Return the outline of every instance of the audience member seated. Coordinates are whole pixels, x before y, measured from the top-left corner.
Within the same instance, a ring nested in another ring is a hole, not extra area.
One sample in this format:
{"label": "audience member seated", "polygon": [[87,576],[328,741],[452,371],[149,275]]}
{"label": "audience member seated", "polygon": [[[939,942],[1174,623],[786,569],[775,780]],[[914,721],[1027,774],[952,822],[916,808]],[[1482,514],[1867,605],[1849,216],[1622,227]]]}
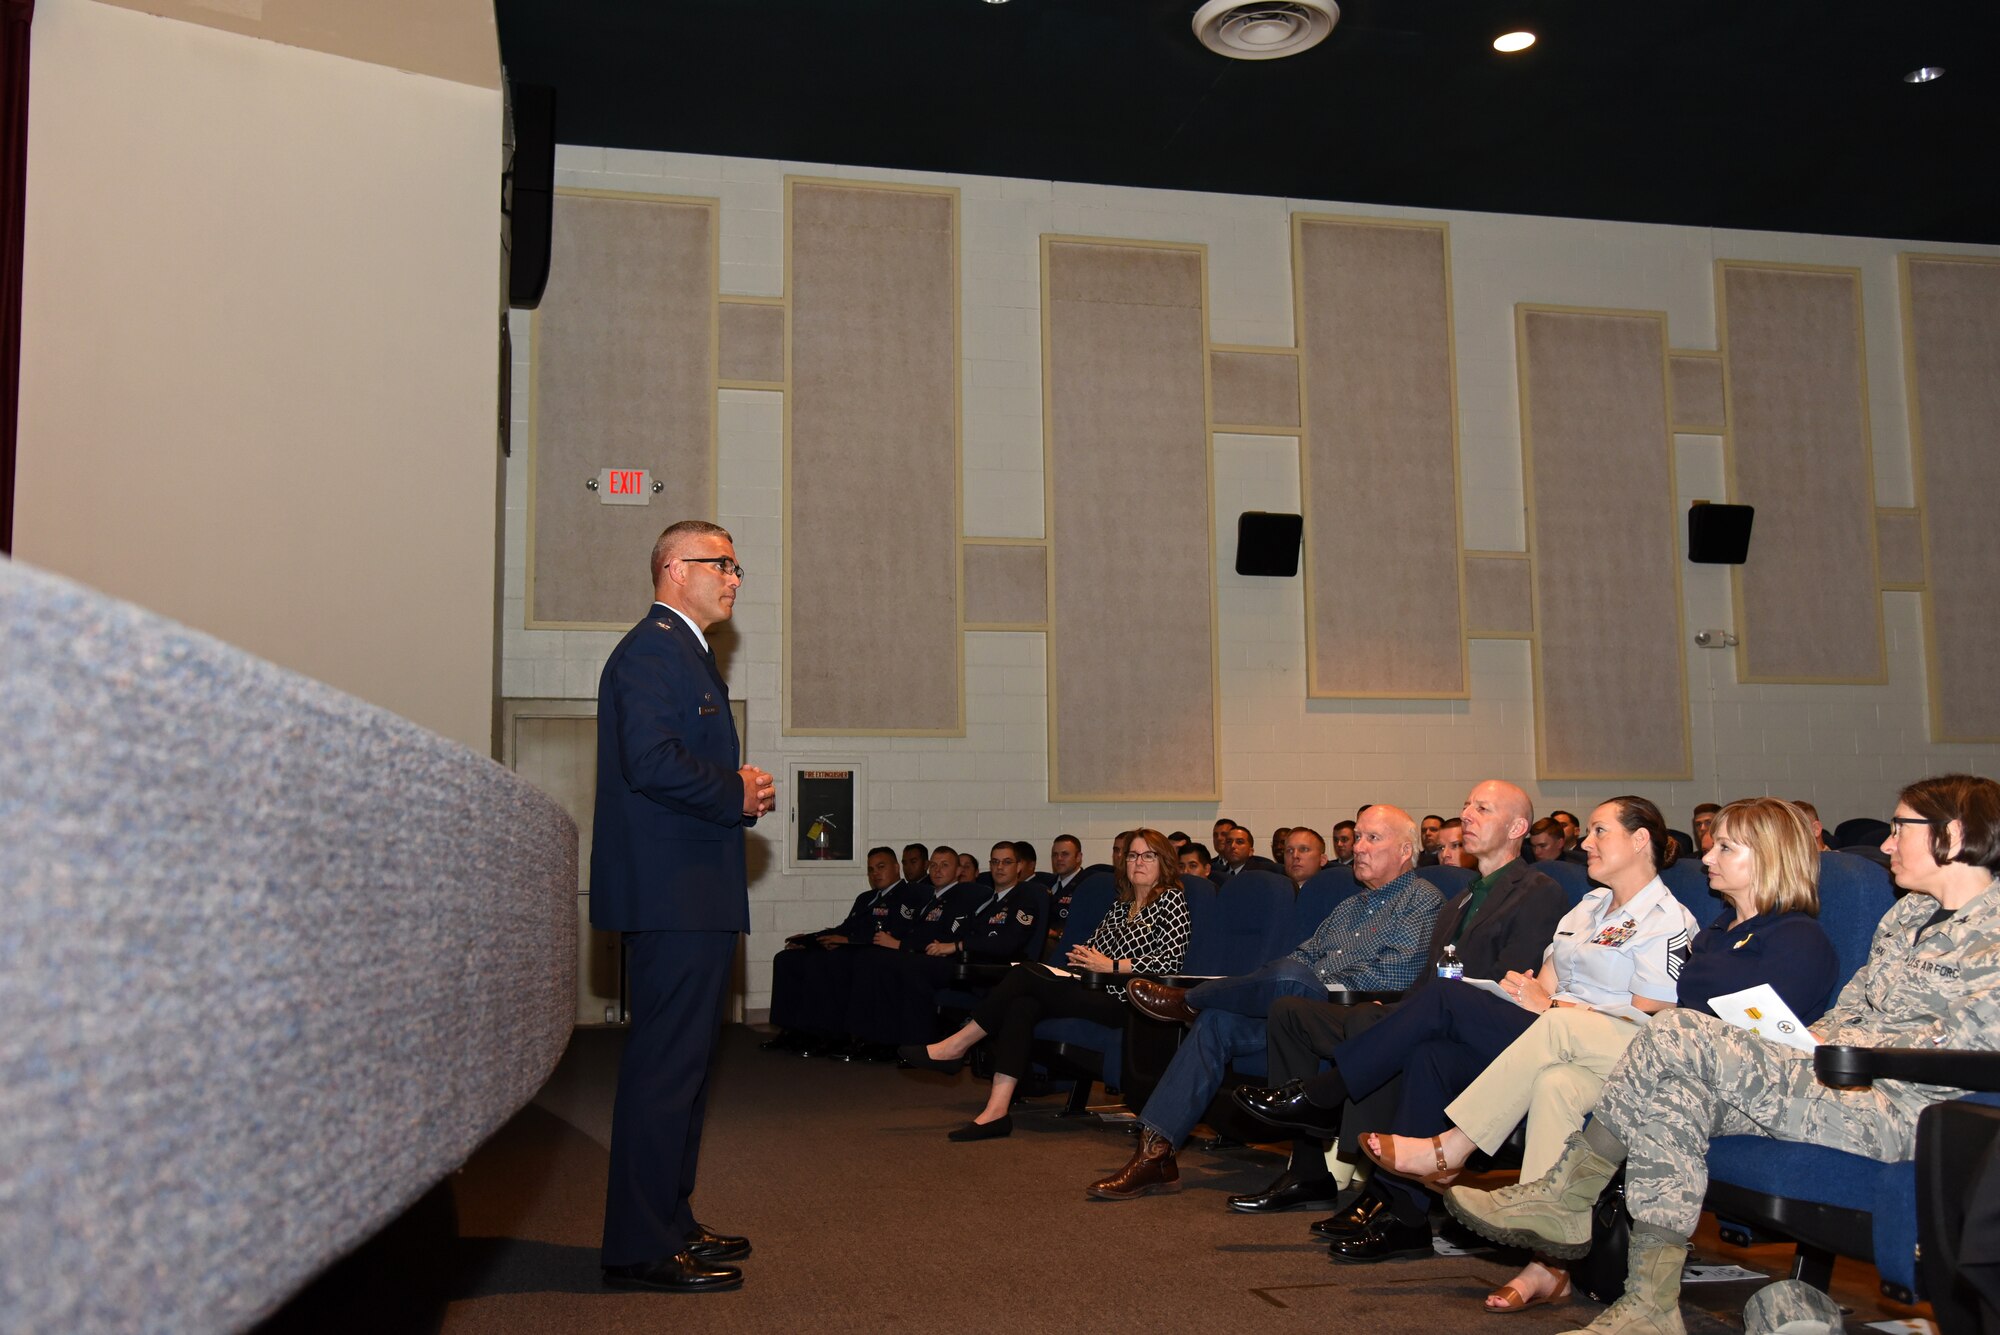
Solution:
{"label": "audience member seated", "polygon": [[1564,850],[1566,831],[1562,825],[1551,818],[1544,818],[1535,822],[1529,831],[1527,839],[1528,856],[1530,860],[1542,862],[1559,860]]}
{"label": "audience member seated", "polygon": [[1292,953],[1243,976],[1211,980],[1188,990],[1136,978],[1127,991],[1132,1005],[1155,1018],[1194,1024],[1142,1111],[1140,1145],[1122,1170],[1086,1189],[1094,1197],[1119,1200],[1179,1188],[1176,1151],[1220,1088],[1230,1057],[1255,1052],[1263,1043],[1266,1016],[1272,1003],[1284,996],[1324,997],[1328,987],[1367,991],[1402,991],[1415,981],[1441,901],[1436,890],[1414,874],[1417,838],[1415,822],[1399,808],[1375,805],[1362,817],[1355,855],[1355,875],[1363,890],[1339,903],[1308,940]]}
{"label": "audience member seated", "polygon": [[1176,830],[1169,834],[1168,838],[1178,852],[1184,850],[1190,842],[1190,836],[1184,831]]}
{"label": "audience member seated", "polygon": [[956,882],[962,884],[972,884],[978,882],[980,875],[980,867],[975,855],[969,853],[957,855]]}
{"label": "audience member seated", "polygon": [[1283,855],[1284,872],[1296,890],[1326,865],[1326,849],[1324,839],[1315,831],[1305,826],[1288,830]]}
{"label": "audience member seated", "polygon": [[1146,972],[1170,973],[1181,967],[1190,934],[1190,921],[1174,851],[1166,836],[1151,828],[1133,831],[1117,870],[1117,897],[1086,944],[1072,948],[1063,968],[1033,963],[1017,965],[973,1011],[961,1030],[941,1042],[900,1047],[898,1055],[913,1066],[955,1073],[973,1046],[991,1034],[994,1071],[988,1102],[972,1122],[948,1134],[955,1141],[985,1140],[1011,1134],[1009,1110],[1016,1087],[1028,1066],[1033,1030],[1043,1018],[1077,1017],[1108,1025],[1124,1024],[1125,988],[1117,983],[1099,991],[1068,970],[1118,975]]}
{"label": "audience member seated", "polygon": [[842,946],[867,946],[900,922],[899,906],[904,892],[894,851],[885,845],[869,850],[865,866],[869,889],[858,895],[845,919],[831,929],[792,936],[774,959],[770,1020],[781,1032],[761,1046],[766,1050],[788,1051],[808,1055],[839,1040],[828,1030],[829,1018],[845,1016],[853,976],[854,952],[836,949]]}
{"label": "audience member seated", "polygon": [[1212,829],[1211,845],[1218,859],[1226,860],[1228,845],[1224,838],[1225,831],[1235,828],[1236,822],[1228,818],[1218,817]]}
{"label": "audience member seated", "polygon": [[[1380,1185],[1388,1204],[1359,1235],[1334,1239],[1330,1252],[1337,1261],[1368,1261],[1431,1252],[1428,1187],[1450,1181],[1457,1166],[1447,1162],[1436,1138],[1445,1127],[1446,1105],[1553,1003],[1628,1017],[1673,1006],[1677,979],[1698,925],[1658,878],[1654,851],[1662,842],[1663,821],[1654,805],[1642,798],[1621,796],[1593,810],[1585,843],[1593,873],[1609,887],[1587,896],[1556,923],[1538,972],[1509,971],[1497,983],[1442,979],[1367,1032],[1345,1040],[1331,1051],[1332,1070],[1309,1078],[1298,1091],[1304,1101],[1329,1109],[1378,1089],[1399,1073],[1404,1076],[1388,1135],[1364,1134],[1360,1148],[1387,1172]],[[1427,1154],[1420,1168],[1414,1161],[1418,1150]]]}
{"label": "audience member seated", "polygon": [[[1912,1156],[1918,1115],[1928,1104],[1961,1096],[1958,1090],[1886,1080],[1859,1088],[1834,1088],[1818,1082],[1811,1053],[1771,1042],[1702,1012],[1683,1009],[1659,1016],[1642,1029],[1611,1071],[1588,1126],[1571,1136],[1548,1173],[1493,1192],[1454,1188],[1446,1197],[1452,1213],[1487,1238],[1560,1256],[1579,1256],[1590,1244],[1590,1208],[1622,1162],[1632,1223],[1625,1294],[1590,1325],[1590,1332],[1683,1332],[1678,1307],[1682,1267],[1707,1187],[1707,1146],[1711,1136],[1749,1135],[1821,1145],[1891,1163]],[[1814,1038],[1833,1045],[2000,1048],[2000,897],[1991,892],[2000,864],[2000,786],[1983,776],[1947,775],[1918,781],[1901,791],[1886,846],[1894,879],[1910,893],[1884,915],[1865,963],[1814,1027]]]}
{"label": "audience member seated", "polygon": [[1720,805],[1712,802],[1697,804],[1693,810],[1691,820],[1691,829],[1698,853],[1705,854],[1712,843],[1712,826],[1716,815],[1720,810]]}
{"label": "audience member seated", "polygon": [[911,843],[903,847],[900,863],[901,880],[900,888],[915,891],[924,891],[928,889],[929,864],[931,853],[927,846],[921,843]]}
{"label": "audience member seated", "polygon": [[1280,871],[1278,864],[1255,853],[1253,836],[1249,828],[1238,825],[1225,832],[1226,851],[1221,850],[1224,860],[1214,865],[1214,879],[1219,886],[1241,871],[1249,870]]}
{"label": "audience member seated", "polygon": [[[1820,1014],[1839,971],[1835,951],[1816,921],[1819,860],[1802,815],[1782,800],[1759,797],[1722,807],[1712,827],[1711,851],[1702,858],[1712,887],[1728,907],[1699,935],[1678,980],[1677,1006],[1710,1011],[1712,999],[1765,982],[1807,1023]],[[1575,1007],[1551,1007],[1444,1110],[1450,1126],[1429,1144],[1397,1144],[1382,1148],[1384,1158],[1423,1168],[1462,1164],[1475,1145],[1492,1153],[1525,1116],[1528,1132],[1522,1175],[1530,1179],[1544,1172],[1596,1102],[1602,1081],[1641,1027]],[[1510,1311],[1567,1296],[1569,1283],[1557,1260],[1536,1260],[1487,1301],[1493,1310]]]}
{"label": "audience member seated", "polygon": [[1271,860],[1281,867],[1285,864],[1288,837],[1292,831],[1292,827],[1281,826],[1274,829],[1271,839]]}
{"label": "audience member seated", "polygon": [[1330,865],[1353,865],[1356,834],[1356,821],[1344,820],[1333,826],[1331,833]]}
{"label": "audience member seated", "polygon": [[[863,952],[858,956],[843,1028],[862,1048],[856,1055],[887,1058],[900,1034],[903,1042],[936,1031],[934,991],[950,979],[966,920],[990,894],[986,887],[956,880],[961,856],[943,845],[932,853],[928,890],[902,906],[907,915],[900,931],[876,940],[895,949]],[[1011,876],[1013,858],[1009,844],[1006,858]]]}
{"label": "audience member seated", "polygon": [[1183,875],[1191,875],[1210,880],[1212,871],[1212,861],[1210,853],[1206,846],[1198,842],[1191,842],[1180,851],[1180,863]]}
{"label": "audience member seated", "polygon": [[1468,867],[1476,865],[1474,858],[1464,846],[1463,818],[1455,817],[1444,822],[1435,853],[1435,865],[1450,867]]}
{"label": "audience member seated", "polygon": [[[1464,816],[1445,824],[1439,854],[1456,859],[1461,846],[1469,846],[1482,875],[1441,908],[1431,933],[1426,961],[1409,990],[1412,995],[1434,985],[1442,968],[1462,968],[1467,976],[1492,979],[1537,966],[1569,901],[1559,885],[1518,858],[1520,842],[1533,817],[1528,795],[1512,783],[1490,779],[1475,786],[1464,805]],[[1340,1044],[1394,1015],[1394,1009],[1378,1003],[1351,1005],[1286,996],[1273,1003],[1264,1040],[1272,1089],[1237,1088],[1234,1100],[1254,1116],[1296,1134],[1286,1171],[1260,1194],[1230,1198],[1230,1208],[1250,1214],[1326,1206],[1336,1194],[1321,1143],[1338,1135],[1351,1150],[1361,1131],[1390,1126],[1397,1092],[1395,1080],[1357,1104],[1320,1108],[1304,1095],[1302,1084]],[[1313,1226],[1316,1233],[1327,1238],[1359,1237],[1387,1207],[1388,1196],[1370,1191],[1343,1213]]]}
{"label": "audience member seated", "polygon": [[1824,831],[1816,806],[1809,801],[1801,799],[1791,799],[1792,805],[1798,808],[1811,827],[1815,850],[1826,850],[1832,847]]}
{"label": "audience member seated", "polygon": [[[1420,834],[1422,842],[1419,865],[1435,865],[1435,855],[1437,851],[1444,822],[1444,816],[1434,813],[1423,816],[1420,826]],[[1433,861],[1429,863],[1423,861],[1421,854],[1432,854]]]}

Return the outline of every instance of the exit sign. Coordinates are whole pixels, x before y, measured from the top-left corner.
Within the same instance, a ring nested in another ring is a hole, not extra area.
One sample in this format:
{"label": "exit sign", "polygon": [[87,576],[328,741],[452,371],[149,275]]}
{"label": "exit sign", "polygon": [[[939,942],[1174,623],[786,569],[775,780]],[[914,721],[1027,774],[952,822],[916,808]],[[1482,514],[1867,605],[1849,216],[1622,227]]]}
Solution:
{"label": "exit sign", "polygon": [[651,476],[648,470],[621,469],[601,469],[598,478],[598,494],[601,505],[648,505],[653,491]]}

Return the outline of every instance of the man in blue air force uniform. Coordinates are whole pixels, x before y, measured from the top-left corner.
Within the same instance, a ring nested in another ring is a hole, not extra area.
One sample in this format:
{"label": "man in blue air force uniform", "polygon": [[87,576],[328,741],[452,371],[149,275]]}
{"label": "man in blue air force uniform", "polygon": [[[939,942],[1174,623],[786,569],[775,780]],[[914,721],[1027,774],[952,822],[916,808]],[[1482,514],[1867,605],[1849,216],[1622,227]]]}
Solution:
{"label": "man in blue air force uniform", "polygon": [[692,519],[666,528],[652,550],[655,604],[610,654],[600,678],[596,799],[590,889],[592,926],[625,934],[632,1019],[616,1092],[601,1261],[607,1285],[689,1292],[738,1287],[742,1272],[724,1263],[749,1254],[748,1239],[714,1233],[695,1221],[689,1201],[696,1173],[711,1059],[733,964],[737,934],[749,930],[743,828],[776,805],[772,775],[742,761],[724,683],[705,638],[707,630],[730,616],[742,573],[726,530]]}

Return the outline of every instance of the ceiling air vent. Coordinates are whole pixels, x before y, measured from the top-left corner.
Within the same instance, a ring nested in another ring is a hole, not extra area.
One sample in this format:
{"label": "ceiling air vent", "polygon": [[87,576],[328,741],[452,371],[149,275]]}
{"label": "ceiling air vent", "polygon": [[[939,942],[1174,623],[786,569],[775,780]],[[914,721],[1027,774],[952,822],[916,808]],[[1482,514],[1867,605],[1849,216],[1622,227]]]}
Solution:
{"label": "ceiling air vent", "polygon": [[1192,27],[1199,40],[1211,50],[1234,59],[1253,60],[1272,59],[1296,54],[1320,43],[1339,19],[1339,5],[1330,0],[1209,0],[1195,12]]}

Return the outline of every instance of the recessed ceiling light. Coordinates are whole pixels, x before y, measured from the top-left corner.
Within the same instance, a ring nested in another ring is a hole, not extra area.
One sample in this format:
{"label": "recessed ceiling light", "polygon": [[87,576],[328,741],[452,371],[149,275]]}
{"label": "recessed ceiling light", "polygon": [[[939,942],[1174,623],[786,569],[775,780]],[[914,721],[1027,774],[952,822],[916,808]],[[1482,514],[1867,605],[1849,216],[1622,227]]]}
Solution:
{"label": "recessed ceiling light", "polygon": [[1515,53],[1531,47],[1537,40],[1535,34],[1525,31],[1515,31],[1498,36],[1492,43],[1495,50],[1505,53]]}
{"label": "recessed ceiling light", "polygon": [[1945,73],[1944,67],[1930,66],[1924,66],[1910,71],[1903,76],[1903,82],[1915,84],[1927,83],[1942,78]]}

